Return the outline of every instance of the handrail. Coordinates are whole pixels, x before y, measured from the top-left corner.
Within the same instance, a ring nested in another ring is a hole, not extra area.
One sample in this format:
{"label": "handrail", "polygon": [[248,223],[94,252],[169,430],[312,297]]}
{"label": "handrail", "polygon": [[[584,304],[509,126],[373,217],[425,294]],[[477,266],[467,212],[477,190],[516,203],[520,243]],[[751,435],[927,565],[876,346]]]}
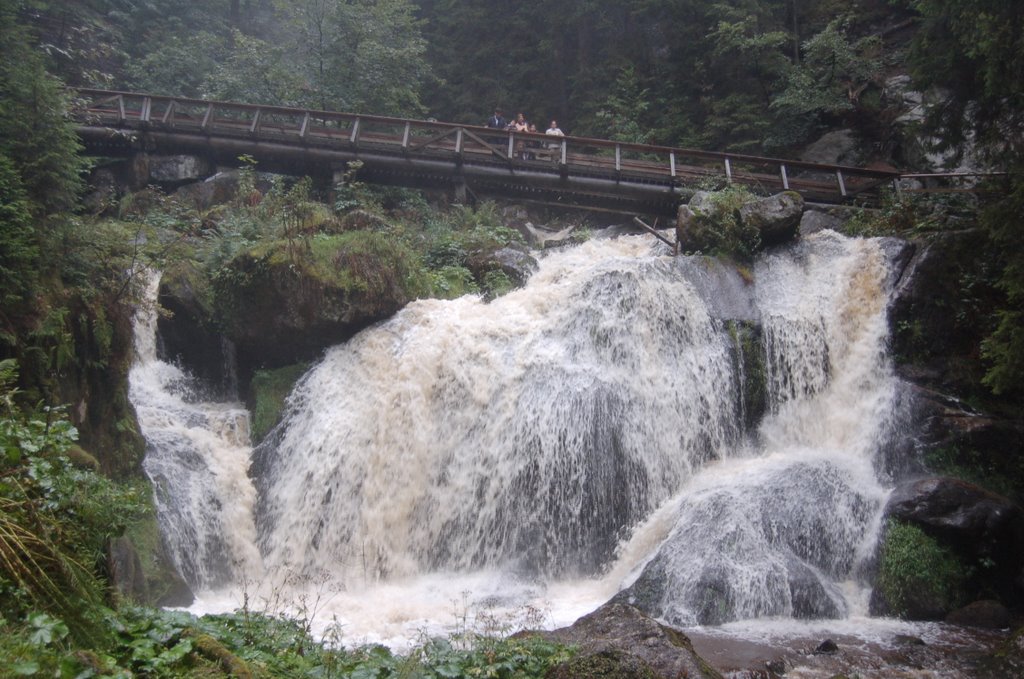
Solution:
{"label": "handrail", "polygon": [[[500,130],[483,126],[281,106],[230,102],[81,87],[74,91],[83,102],[72,114],[87,130],[102,126],[138,128],[146,133],[177,134],[183,139],[200,135],[207,139],[222,139],[221,146],[238,148],[242,138],[269,145],[292,145],[302,149],[322,148],[338,155],[348,149],[430,164],[447,157],[457,159],[453,172],[496,165],[512,173],[548,173],[567,181],[601,181],[608,192],[619,186],[650,186],[674,193],[686,181],[711,176],[772,190],[797,190],[811,199],[842,202],[857,196],[876,196],[878,188],[890,182],[898,189],[899,179],[964,178],[965,173],[903,174],[896,170],[868,168],[732,153],[570,136]],[[1000,173],[979,173],[971,176],[996,176]]]}

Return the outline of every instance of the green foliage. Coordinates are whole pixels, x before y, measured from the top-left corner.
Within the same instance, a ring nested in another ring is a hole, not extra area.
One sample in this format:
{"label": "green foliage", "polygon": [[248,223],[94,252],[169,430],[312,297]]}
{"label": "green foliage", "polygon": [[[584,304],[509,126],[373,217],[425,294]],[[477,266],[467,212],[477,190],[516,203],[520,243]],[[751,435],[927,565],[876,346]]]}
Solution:
{"label": "green foliage", "polygon": [[630,143],[645,144],[651,142],[652,132],[645,119],[651,106],[649,91],[641,86],[639,74],[632,66],[627,65],[620,70],[612,87],[596,112],[594,127],[597,135],[603,138]]}
{"label": "green foliage", "polygon": [[[118,535],[143,509],[133,489],[121,487],[91,471],[73,468],[65,454],[78,435],[74,428],[57,413],[47,410],[37,413],[24,413],[15,406],[14,380],[17,371],[10,361],[0,363],[0,387],[3,409],[0,413],[0,518],[0,569],[0,615],[22,616],[33,610],[50,612],[66,622],[73,638],[80,643],[97,643],[104,638],[102,591],[95,572],[108,538]],[[40,631],[32,639],[43,639]]]}
{"label": "green foliage", "polygon": [[254,443],[260,442],[280,420],[284,410],[286,399],[297,381],[308,370],[308,365],[303,363],[272,370],[259,370],[254,373],[250,386],[253,397],[252,420],[252,436]]}
{"label": "green foliage", "polygon": [[6,155],[0,155],[0,292],[0,304],[5,308],[18,304],[34,292],[37,278],[37,262],[39,253],[33,227],[30,206],[19,175],[12,161]]}
{"label": "green foliage", "polygon": [[130,87],[140,91],[197,98],[209,93],[217,93],[221,87],[227,88],[227,84],[220,82],[218,65],[222,60],[231,59],[237,64],[239,56],[232,54],[225,38],[205,30],[188,35],[172,35],[156,44],[154,49],[140,58],[130,61],[127,68]]}
{"label": "green foliage", "polygon": [[876,85],[882,75],[881,42],[875,35],[852,40],[849,34],[849,18],[841,18],[831,21],[823,31],[812,37],[803,44],[803,58],[800,63],[786,72],[783,87],[773,98],[771,105],[779,120],[786,123],[777,129],[770,143],[778,147],[804,141],[809,133],[815,130],[825,116],[839,116],[853,111],[861,105],[861,95],[872,85]]}
{"label": "green foliage", "polygon": [[29,206],[34,214],[54,212],[72,207],[82,186],[80,172],[85,165],[78,155],[79,143],[74,129],[66,115],[68,102],[61,83],[47,72],[42,55],[32,47],[29,32],[16,20],[20,3],[13,0],[0,0],[0,143],[0,156],[10,159],[21,178],[23,188],[30,201]]}
{"label": "green foliage", "polygon": [[962,604],[963,588],[968,574],[956,555],[927,535],[919,527],[894,521],[889,521],[881,554],[880,569],[877,585],[896,614],[901,616],[912,615],[923,605],[948,611]]}

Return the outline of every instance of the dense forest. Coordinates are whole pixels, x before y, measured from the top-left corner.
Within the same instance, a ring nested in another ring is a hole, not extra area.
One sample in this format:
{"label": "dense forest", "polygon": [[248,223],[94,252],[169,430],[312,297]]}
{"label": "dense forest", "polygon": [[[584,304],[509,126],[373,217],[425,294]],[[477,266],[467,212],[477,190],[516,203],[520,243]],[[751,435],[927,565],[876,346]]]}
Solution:
{"label": "dense forest", "polygon": [[[372,294],[386,288],[399,303],[422,296],[500,295],[513,281],[472,269],[473,255],[516,239],[490,205],[439,212],[411,192],[377,190],[352,182],[339,189],[331,206],[304,181],[263,186],[260,206],[239,199],[219,211],[191,209],[152,189],[99,204],[85,200],[94,159],[84,158],[67,113],[75,103],[69,85],[483,124],[494,107],[523,112],[540,124],[556,118],[567,134],[636,142],[792,157],[829,130],[848,129],[858,138],[858,163],[931,171],[893,130],[903,104],[888,98],[887,79],[905,75],[932,102],[918,132],[948,164],[1001,173],[983,198],[897,199],[862,221],[870,235],[926,236],[933,231],[971,230],[970,266],[959,267],[947,311],[963,321],[965,376],[953,385],[976,407],[1019,423],[1024,395],[1024,68],[1024,5],[1017,0],[648,0],[491,3],[463,0],[0,0],[0,632],[0,676],[232,675],[265,675],[366,676],[463,676],[468,668],[492,668],[487,676],[538,676],[570,651],[542,642],[492,641],[467,652],[436,644],[418,652],[416,674],[405,674],[411,663],[380,649],[348,653],[315,643],[305,622],[258,616],[249,611],[202,620],[142,607],[110,585],[112,546],[126,535],[158,552],[150,490],[139,469],[143,445],[128,398],[126,376],[131,357],[131,316],[147,266],[205,279],[199,298],[229,323],[240,269],[231,266],[255,244],[290,256],[295,227],[324,230],[364,280],[338,282]],[[1010,470],[971,455],[955,463],[973,465],[1017,502],[1024,498],[1019,451],[1007,451]],[[345,224],[388,221],[383,231],[361,233]],[[241,173],[243,198],[257,186],[252,169]],[[927,354],[928,337],[907,344]]]}

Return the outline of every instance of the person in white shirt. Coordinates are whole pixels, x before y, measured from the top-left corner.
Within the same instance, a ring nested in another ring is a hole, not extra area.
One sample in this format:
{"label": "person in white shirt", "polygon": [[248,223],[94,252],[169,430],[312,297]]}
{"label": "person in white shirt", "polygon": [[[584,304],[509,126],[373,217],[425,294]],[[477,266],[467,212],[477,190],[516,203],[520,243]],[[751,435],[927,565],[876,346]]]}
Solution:
{"label": "person in white shirt", "polygon": [[556,136],[564,136],[564,134],[560,128],[559,128],[556,120],[552,120],[549,127],[546,131],[546,134]]}

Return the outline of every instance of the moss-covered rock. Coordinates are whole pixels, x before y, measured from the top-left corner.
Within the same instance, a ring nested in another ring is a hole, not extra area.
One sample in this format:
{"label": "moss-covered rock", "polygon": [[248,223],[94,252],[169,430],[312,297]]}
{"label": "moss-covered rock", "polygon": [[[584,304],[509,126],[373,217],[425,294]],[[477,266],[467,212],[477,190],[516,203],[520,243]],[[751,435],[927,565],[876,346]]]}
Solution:
{"label": "moss-covered rock", "polygon": [[878,578],[871,605],[873,614],[891,614],[910,619],[940,619],[964,602],[967,571],[957,555],[949,548],[943,545],[916,526],[895,521],[890,521],[882,544]]}
{"label": "moss-covered rock", "polygon": [[244,374],[261,367],[274,368],[313,359],[325,348],[345,340],[364,327],[392,315],[410,301],[427,293],[429,282],[418,256],[401,243],[380,232],[355,231],[337,235],[265,243],[237,255],[214,276],[214,286],[217,315],[227,335],[235,343],[240,371]]}

